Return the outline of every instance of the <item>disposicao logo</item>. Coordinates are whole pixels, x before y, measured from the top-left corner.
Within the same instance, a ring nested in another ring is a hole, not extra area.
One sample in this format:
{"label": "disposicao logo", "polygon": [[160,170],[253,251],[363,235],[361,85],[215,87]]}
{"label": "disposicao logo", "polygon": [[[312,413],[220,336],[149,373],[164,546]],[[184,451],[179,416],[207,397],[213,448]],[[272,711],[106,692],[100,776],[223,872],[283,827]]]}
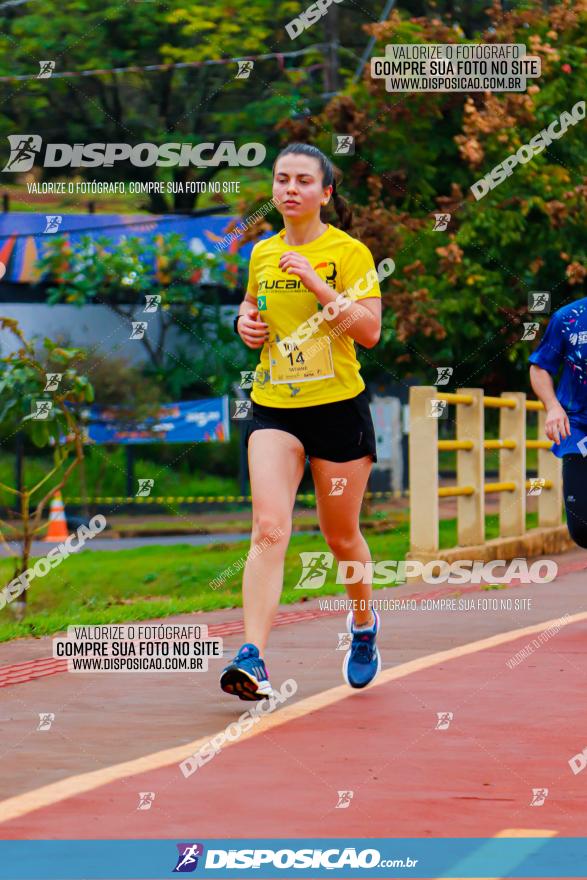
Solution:
{"label": "disposicao logo", "polygon": [[[210,143],[193,144],[187,143],[166,143],[159,145],[144,142],[134,146],[124,143],[100,143],[80,144],[46,143],[43,160],[40,164],[44,167],[58,168],[63,167],[112,167],[116,162],[129,161],[134,167],[146,167],[155,165],[159,167],[185,167],[192,165],[199,167],[217,166],[224,164],[233,167],[241,166],[250,167],[260,165],[267,155],[264,145],[257,143],[247,143],[237,148],[234,141],[223,141],[218,144]],[[3,170],[12,173],[30,171],[42,149],[42,137],[35,134],[8,135],[11,154]]]}
{"label": "disposicao logo", "polygon": [[179,853],[176,865],[172,872],[193,872],[197,867],[199,857],[203,856],[204,850],[204,846],[200,843],[178,843],[176,845]]}

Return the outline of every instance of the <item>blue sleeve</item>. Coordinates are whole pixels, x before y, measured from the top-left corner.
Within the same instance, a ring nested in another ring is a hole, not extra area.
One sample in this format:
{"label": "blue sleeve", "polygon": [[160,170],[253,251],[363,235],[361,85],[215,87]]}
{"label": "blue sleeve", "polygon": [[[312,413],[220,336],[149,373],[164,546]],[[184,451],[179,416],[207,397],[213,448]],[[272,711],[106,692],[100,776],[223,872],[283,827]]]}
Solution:
{"label": "blue sleeve", "polygon": [[547,370],[550,374],[555,375],[564,361],[565,339],[563,332],[563,324],[556,312],[551,318],[546,328],[546,330],[538,346],[529,358],[529,362],[536,365],[541,368]]}

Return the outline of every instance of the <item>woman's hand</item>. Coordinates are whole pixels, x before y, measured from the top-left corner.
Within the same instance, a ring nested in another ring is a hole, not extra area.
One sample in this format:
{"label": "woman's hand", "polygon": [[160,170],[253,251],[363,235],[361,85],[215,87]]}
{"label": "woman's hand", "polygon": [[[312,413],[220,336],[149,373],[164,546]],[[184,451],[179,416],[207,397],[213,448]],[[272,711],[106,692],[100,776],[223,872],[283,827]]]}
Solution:
{"label": "woman's hand", "polygon": [[568,417],[563,407],[558,402],[547,409],[545,425],[545,432],[547,437],[558,445],[560,445],[560,438],[564,439],[571,435],[570,426]]}
{"label": "woman's hand", "polygon": [[314,270],[306,257],[296,252],[285,252],[281,257],[279,263],[279,268],[288,274],[297,275],[308,290],[315,292],[315,289],[325,282],[323,281]]}
{"label": "woman's hand", "polygon": [[248,347],[252,349],[256,349],[262,347],[269,337],[269,329],[267,324],[258,318],[259,313],[258,309],[254,308],[241,316],[238,321],[237,326],[238,333]]}

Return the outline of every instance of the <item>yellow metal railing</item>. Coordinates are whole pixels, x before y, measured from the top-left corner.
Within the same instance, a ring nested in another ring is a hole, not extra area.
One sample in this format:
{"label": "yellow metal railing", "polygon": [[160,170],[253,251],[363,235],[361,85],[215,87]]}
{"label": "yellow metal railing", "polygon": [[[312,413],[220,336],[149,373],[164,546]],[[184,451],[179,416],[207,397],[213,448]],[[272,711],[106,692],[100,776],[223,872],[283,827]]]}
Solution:
{"label": "yellow metal railing", "polygon": [[[456,393],[440,392],[433,386],[425,387],[413,386],[410,393],[410,500],[411,554],[435,552],[439,547],[439,524],[438,499],[457,497],[457,526],[459,547],[485,543],[485,495],[497,494],[499,498],[500,537],[510,537],[525,534],[526,494],[538,495],[538,518],[540,527],[557,526],[562,522],[562,484],[561,461],[550,453],[551,442],[547,439],[529,440],[526,436],[526,420],[529,412],[538,414],[538,434],[544,436],[545,411],[542,402],[527,399],[522,392],[506,392],[500,397],[485,396],[482,389],[460,389]],[[455,451],[457,458],[457,484],[449,487],[439,487],[438,451]],[[446,403],[441,413],[450,405],[455,405],[456,439],[438,439],[439,401]],[[487,408],[500,409],[499,439],[485,439],[484,413]],[[495,482],[484,482],[485,452],[497,452],[499,457],[499,479]],[[529,449],[538,450],[538,470],[541,478],[526,479],[526,456]]]}

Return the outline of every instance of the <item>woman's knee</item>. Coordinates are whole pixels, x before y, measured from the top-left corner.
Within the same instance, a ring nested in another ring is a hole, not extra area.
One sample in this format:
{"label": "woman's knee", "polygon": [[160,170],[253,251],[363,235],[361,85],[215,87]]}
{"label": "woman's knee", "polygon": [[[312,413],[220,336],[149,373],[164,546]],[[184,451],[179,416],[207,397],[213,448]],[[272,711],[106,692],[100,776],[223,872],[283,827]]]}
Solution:
{"label": "woman's knee", "polygon": [[323,534],[324,539],[332,552],[335,556],[339,556],[343,558],[348,558],[348,555],[356,551],[365,539],[358,528],[350,532],[328,533]]}
{"label": "woman's knee", "polygon": [[253,514],[252,533],[252,542],[257,543],[265,541],[269,541],[274,544],[287,544],[291,535],[292,527],[291,517],[277,516],[274,514],[261,512]]}

